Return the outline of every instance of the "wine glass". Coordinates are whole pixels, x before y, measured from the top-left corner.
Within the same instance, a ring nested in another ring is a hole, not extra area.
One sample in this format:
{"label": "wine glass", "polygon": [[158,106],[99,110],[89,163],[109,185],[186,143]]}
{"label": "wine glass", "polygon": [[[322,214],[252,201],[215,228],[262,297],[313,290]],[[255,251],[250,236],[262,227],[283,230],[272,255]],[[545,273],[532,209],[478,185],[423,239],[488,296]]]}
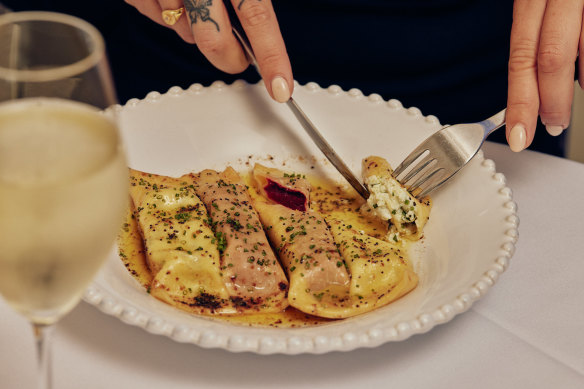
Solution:
{"label": "wine glass", "polygon": [[119,134],[111,110],[106,114],[100,111],[117,102],[105,52],[104,42],[99,32],[87,22],[69,15],[47,12],[21,12],[0,15],[0,293],[11,307],[24,316],[32,323],[36,340],[40,368],[39,387],[51,387],[49,336],[53,325],[79,302],[85,289],[110,251],[127,205],[128,172]]}

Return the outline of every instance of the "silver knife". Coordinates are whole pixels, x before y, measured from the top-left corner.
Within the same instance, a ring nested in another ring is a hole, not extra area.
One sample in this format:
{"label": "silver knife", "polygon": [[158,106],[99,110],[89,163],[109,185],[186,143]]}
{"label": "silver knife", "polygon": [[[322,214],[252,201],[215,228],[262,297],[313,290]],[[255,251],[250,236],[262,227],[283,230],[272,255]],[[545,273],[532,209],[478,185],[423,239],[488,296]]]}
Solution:
{"label": "silver knife", "polygon": [[[321,134],[316,127],[299,106],[297,102],[291,97],[286,103],[300,123],[317,146],[323,153],[331,163],[339,172],[359,194],[359,195],[365,199],[369,198],[369,192],[365,186],[356,178],[352,172],[337,154]],[[234,34],[241,44],[244,50],[260,76],[261,74],[256,58],[245,34],[240,26],[232,20],[232,28]]]}

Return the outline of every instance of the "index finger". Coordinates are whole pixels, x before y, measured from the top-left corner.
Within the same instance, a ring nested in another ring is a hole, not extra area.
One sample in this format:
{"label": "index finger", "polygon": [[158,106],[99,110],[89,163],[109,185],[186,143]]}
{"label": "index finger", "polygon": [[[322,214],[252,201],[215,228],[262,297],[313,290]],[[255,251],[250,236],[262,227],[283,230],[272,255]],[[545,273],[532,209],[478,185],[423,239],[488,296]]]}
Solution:
{"label": "index finger", "polygon": [[278,102],[285,102],[289,100],[294,86],[291,67],[277,19],[270,0],[231,0],[243,28],[249,40],[257,60],[261,74],[270,95]]}
{"label": "index finger", "polygon": [[546,0],[516,0],[514,4],[512,29],[511,34],[510,47],[507,112],[506,117],[507,138],[512,151],[521,151],[532,142],[536,128],[540,102],[537,74],[537,57],[541,27],[546,7]]}

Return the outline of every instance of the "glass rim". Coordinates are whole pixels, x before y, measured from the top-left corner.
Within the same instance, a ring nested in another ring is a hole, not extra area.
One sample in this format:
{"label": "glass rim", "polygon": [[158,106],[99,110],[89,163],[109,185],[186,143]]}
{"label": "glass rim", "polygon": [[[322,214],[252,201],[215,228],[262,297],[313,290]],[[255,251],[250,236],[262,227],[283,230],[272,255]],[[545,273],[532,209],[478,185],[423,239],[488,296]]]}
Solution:
{"label": "glass rim", "polygon": [[43,82],[52,81],[73,76],[84,72],[97,65],[105,56],[105,45],[104,40],[100,32],[92,25],[88,22],[75,16],[61,13],[44,11],[25,11],[21,12],[14,12],[0,15],[0,26],[15,23],[29,21],[41,21],[61,23],[69,25],[83,31],[95,45],[95,48],[86,56],[80,60],[69,64],[41,70],[26,70],[12,69],[0,66],[0,78],[11,81],[22,82]]}

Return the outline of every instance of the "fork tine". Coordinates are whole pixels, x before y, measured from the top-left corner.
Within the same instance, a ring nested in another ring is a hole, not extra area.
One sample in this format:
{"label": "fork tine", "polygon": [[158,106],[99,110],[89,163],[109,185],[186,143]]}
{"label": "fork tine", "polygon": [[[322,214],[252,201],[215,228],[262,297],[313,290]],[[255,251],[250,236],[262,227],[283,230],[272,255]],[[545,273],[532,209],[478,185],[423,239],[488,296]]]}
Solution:
{"label": "fork tine", "polygon": [[[442,175],[439,180],[434,181],[438,181],[433,184],[426,187],[423,191],[416,195],[417,198],[421,199],[427,196],[428,194],[436,189],[446,182],[449,179],[454,176],[457,172],[461,170],[461,167],[459,167],[455,169],[450,169],[446,175]],[[443,171],[446,173],[446,170]]]}
{"label": "fork tine", "polygon": [[443,179],[437,183],[429,186],[417,195],[415,197],[419,199],[423,199],[425,197],[430,193],[447,181],[447,179]]}
{"label": "fork tine", "polygon": [[394,177],[398,177],[400,175],[415,161],[423,154],[429,149],[423,144],[421,144],[409,154],[393,172]]}
{"label": "fork tine", "polygon": [[432,163],[437,159],[429,153],[417,163],[411,169],[406,176],[399,180],[403,185],[412,180],[416,176],[421,173]]}
{"label": "fork tine", "polygon": [[[444,168],[438,167],[433,171],[428,174],[425,174],[419,177],[412,185],[407,188],[413,194],[420,199],[424,197],[420,195],[427,191],[429,187],[444,176],[445,170]],[[418,194],[415,192],[419,190]],[[428,183],[428,185],[424,184]]]}

